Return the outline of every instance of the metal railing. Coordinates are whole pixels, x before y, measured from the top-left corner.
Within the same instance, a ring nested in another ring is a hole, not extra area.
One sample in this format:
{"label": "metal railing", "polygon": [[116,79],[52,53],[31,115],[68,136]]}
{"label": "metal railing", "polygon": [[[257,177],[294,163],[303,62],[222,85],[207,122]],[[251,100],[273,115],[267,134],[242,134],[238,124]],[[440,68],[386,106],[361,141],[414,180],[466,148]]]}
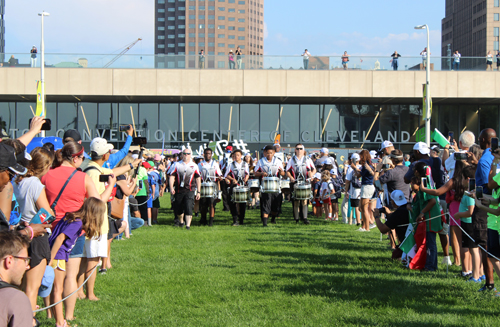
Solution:
{"label": "metal railing", "polygon": [[[150,55],[126,54],[118,57],[118,54],[77,54],[45,53],[45,67],[50,68],[106,68],[111,61],[109,68],[123,69],[235,69],[298,70],[379,70],[384,71],[425,70],[426,59],[420,56],[399,57],[396,62],[390,55],[384,56],[350,56],[347,63],[342,61],[341,55],[331,56],[312,56],[307,60],[302,56],[278,56],[272,55],[258,56],[242,55],[241,57],[233,56],[231,61],[229,55],[206,55],[202,58],[198,55]],[[492,58],[492,66],[487,66],[487,57],[461,57],[458,69],[454,64],[454,59],[450,57],[430,57],[430,69],[434,71],[464,70],[473,71],[487,70],[488,69],[497,70],[497,62],[500,63],[500,56]],[[0,64],[4,67],[40,67],[40,53],[34,61],[30,53],[0,53]]]}

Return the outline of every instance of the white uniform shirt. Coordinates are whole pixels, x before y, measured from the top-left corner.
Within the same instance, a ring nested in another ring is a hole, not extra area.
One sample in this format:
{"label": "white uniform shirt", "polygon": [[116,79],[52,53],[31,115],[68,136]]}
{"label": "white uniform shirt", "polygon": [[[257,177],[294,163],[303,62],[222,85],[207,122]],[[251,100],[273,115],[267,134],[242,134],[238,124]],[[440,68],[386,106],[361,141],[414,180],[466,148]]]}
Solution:
{"label": "white uniform shirt", "polygon": [[193,179],[200,176],[200,172],[197,165],[192,161],[185,163],[182,161],[176,163],[176,165],[172,167],[170,171],[170,175],[175,176],[177,183],[177,191],[183,188],[192,191],[197,187],[193,183]]}
{"label": "white uniform shirt", "polygon": [[237,180],[239,184],[242,184],[246,176],[249,175],[249,167],[247,163],[243,161],[241,161],[241,163],[234,161],[227,167],[225,175],[225,179],[229,174],[233,178]]}
{"label": "white uniform shirt", "polygon": [[271,161],[268,161],[266,157],[263,157],[263,158],[259,160],[254,170],[256,172],[264,172],[268,174],[268,176],[274,176],[278,177],[280,171],[284,171],[282,162],[280,159],[273,157]]}
{"label": "white uniform shirt", "polygon": [[205,160],[201,161],[198,165],[199,170],[201,174],[202,182],[216,182],[216,177],[222,176],[222,173],[220,169],[219,165],[216,161],[212,159],[210,162],[206,162]]}
{"label": "white uniform shirt", "polygon": [[293,156],[291,160],[288,163],[286,169],[287,172],[290,172],[294,179],[297,179],[302,176],[300,176],[301,173],[306,180],[308,177],[307,173],[312,170],[314,169],[314,164],[310,158],[305,156],[304,156],[300,159],[299,159],[295,156]]}

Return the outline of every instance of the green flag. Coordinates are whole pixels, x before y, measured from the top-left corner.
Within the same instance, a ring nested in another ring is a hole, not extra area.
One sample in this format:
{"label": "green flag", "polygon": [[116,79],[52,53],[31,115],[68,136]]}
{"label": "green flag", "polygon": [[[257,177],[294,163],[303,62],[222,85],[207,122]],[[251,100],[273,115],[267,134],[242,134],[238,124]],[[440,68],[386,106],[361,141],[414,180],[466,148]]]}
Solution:
{"label": "green flag", "polygon": [[403,240],[399,246],[399,247],[404,253],[408,254],[415,245],[416,243],[414,237],[415,230],[412,224],[413,220],[410,210],[409,214],[410,216],[410,224],[409,224],[405,235],[405,239]]}
{"label": "green flag", "polygon": [[208,148],[212,149],[213,154],[213,158],[214,160],[218,160],[218,156],[216,154],[216,150],[217,142],[213,141],[209,143]]}

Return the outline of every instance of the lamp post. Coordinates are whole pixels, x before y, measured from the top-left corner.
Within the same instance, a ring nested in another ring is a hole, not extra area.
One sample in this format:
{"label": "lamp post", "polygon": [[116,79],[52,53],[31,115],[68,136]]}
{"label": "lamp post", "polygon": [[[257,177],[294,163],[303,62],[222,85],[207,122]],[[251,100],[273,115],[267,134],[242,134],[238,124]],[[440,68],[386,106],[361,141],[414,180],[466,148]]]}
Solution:
{"label": "lamp post", "polygon": [[[41,52],[41,90],[42,112],[42,116],[46,116],[45,107],[45,95],[44,74],[44,68],[45,64],[44,53],[44,16],[49,16],[50,14],[46,12],[43,11],[37,15],[41,16],[41,44],[40,48]],[[45,137],[45,131],[41,132],[42,137]]]}
{"label": "lamp post", "polygon": [[426,61],[426,99],[425,104],[426,108],[425,127],[426,131],[425,132],[425,140],[428,146],[430,146],[430,127],[431,129],[430,122],[431,117],[430,108],[430,47],[429,28],[427,24],[415,26],[415,29],[427,29],[427,38]]}

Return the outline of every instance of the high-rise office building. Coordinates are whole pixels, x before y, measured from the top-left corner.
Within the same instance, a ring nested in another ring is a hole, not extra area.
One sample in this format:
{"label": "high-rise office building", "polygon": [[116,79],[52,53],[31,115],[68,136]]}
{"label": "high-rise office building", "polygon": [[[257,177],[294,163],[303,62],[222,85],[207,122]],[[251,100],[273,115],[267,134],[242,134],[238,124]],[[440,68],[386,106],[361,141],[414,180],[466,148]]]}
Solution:
{"label": "high-rise office building", "polygon": [[0,0],[0,62],[4,62],[5,57],[4,52],[5,54],[5,24],[4,20],[5,4],[5,0]]}
{"label": "high-rise office building", "polygon": [[[262,56],[264,49],[263,33],[264,29],[264,0],[155,0],[155,54],[157,55],[156,64],[158,68],[166,67],[173,68],[196,67],[200,66],[198,55],[202,49],[205,55],[205,68],[229,68],[228,57],[230,50],[234,53],[239,45],[245,58],[242,62],[242,68],[249,65],[261,64],[261,60],[253,56]],[[169,57],[169,55],[186,55],[182,56]]]}
{"label": "high-rise office building", "polygon": [[[457,49],[462,56],[469,57],[485,57],[490,50],[494,56],[499,49],[500,9],[500,0],[446,0],[445,7],[445,17],[442,21],[442,42],[441,57],[449,56]],[[481,59],[476,61],[470,60],[466,61],[462,61],[461,66],[465,66],[469,68],[476,65],[484,65],[485,60]],[[443,64],[446,64],[444,59]]]}

